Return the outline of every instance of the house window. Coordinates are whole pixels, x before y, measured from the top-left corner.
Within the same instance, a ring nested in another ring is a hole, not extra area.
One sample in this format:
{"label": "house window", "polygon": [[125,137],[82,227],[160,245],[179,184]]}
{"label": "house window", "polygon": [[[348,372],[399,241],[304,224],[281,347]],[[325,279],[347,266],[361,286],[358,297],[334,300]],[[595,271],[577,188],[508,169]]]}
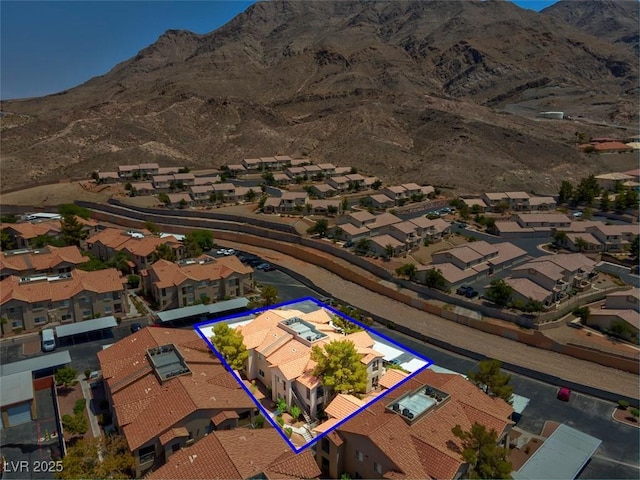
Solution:
{"label": "house window", "polygon": [[15,309],[16,311],[15,307],[11,307],[9,308],[8,309],[8,313],[15,313]]}
{"label": "house window", "polygon": [[63,321],[66,321],[71,320],[72,316],[71,314],[65,314],[61,316],[61,320]]}
{"label": "house window", "polygon": [[363,461],[364,456],[362,452],[358,450],[356,450],[355,453],[356,459],[361,462]]}
{"label": "house window", "polygon": [[262,377],[266,376],[265,375],[263,370],[259,370],[259,375]]}
{"label": "house window", "polygon": [[64,307],[69,307],[70,303],[70,301],[69,300],[65,300],[61,302],[61,306]]}
{"label": "house window", "polygon": [[323,397],[324,393],[323,387],[322,386],[318,386],[317,388],[317,392],[316,394],[317,398],[319,398]]}
{"label": "house window", "polygon": [[83,317],[88,318],[92,316],[92,312],[90,311],[83,311]]}
{"label": "house window", "polygon": [[180,444],[178,443],[174,443],[172,446],[172,452],[174,452],[174,453],[180,450]]}
{"label": "house window", "polygon": [[110,300],[112,299],[112,295],[109,291],[109,293],[105,293],[103,297],[104,300]]}
{"label": "house window", "polygon": [[321,447],[323,452],[328,453],[330,452],[330,446],[329,441],[327,438],[323,438],[321,443]]}
{"label": "house window", "polygon": [[372,368],[374,370],[378,370],[379,366],[379,360],[375,360],[373,363]]}
{"label": "house window", "polygon": [[113,312],[112,311],[112,307],[110,306],[105,306],[104,309],[105,314]]}
{"label": "house window", "polygon": [[12,328],[22,328],[23,326],[22,321],[20,320],[16,320],[12,322]]}
{"label": "house window", "polygon": [[382,474],[382,468],[380,464],[374,461],[373,463],[373,467],[376,473],[377,472],[378,474]]}
{"label": "house window", "polygon": [[161,292],[161,296],[166,296],[166,288],[163,288]]}
{"label": "house window", "polygon": [[46,317],[42,316],[43,317],[37,317],[34,319],[34,323],[36,324],[40,324],[46,322]]}
{"label": "house window", "polygon": [[43,308],[43,304],[41,303],[34,303],[33,306],[33,310],[43,309],[41,308]]}
{"label": "house window", "polygon": [[307,388],[306,391],[306,399],[309,400],[310,400],[310,389]]}

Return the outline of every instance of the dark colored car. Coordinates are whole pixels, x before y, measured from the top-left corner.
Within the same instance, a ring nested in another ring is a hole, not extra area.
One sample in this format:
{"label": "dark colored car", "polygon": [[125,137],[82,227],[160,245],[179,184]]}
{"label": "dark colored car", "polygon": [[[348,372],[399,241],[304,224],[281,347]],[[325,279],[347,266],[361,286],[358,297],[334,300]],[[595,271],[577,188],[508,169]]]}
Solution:
{"label": "dark colored car", "polygon": [[262,270],[266,272],[271,271],[272,271],[276,270],[276,266],[275,268],[272,264],[265,264]]}
{"label": "dark colored car", "polygon": [[256,257],[248,260],[247,263],[249,266],[256,267],[264,263],[262,259]]}
{"label": "dark colored car", "polygon": [[472,289],[471,287],[467,286],[460,286],[456,291],[457,294],[460,295],[466,295],[467,292]]}
{"label": "dark colored car", "polygon": [[131,333],[134,333],[142,329],[142,325],[143,324],[135,322],[137,323],[132,323],[130,327]]}
{"label": "dark colored car", "polygon": [[347,241],[343,246],[343,248],[350,248],[354,246],[354,242],[352,241]]}
{"label": "dark colored car", "polygon": [[470,288],[470,289],[466,291],[465,296],[468,298],[473,298],[477,296],[478,296],[479,293],[475,290],[472,288]]}

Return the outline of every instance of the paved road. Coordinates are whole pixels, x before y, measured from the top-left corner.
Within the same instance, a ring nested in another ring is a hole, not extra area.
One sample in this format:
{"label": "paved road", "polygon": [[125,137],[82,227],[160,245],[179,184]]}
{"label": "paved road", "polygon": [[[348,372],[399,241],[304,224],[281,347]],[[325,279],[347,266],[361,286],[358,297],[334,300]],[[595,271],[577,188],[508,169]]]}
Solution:
{"label": "paved road", "polygon": [[[490,357],[496,357],[506,363],[518,365],[581,384],[632,397],[638,399],[639,379],[636,375],[563,355],[550,351],[526,346],[520,343],[464,326],[414,308],[370,291],[323,269],[278,252],[247,245],[233,245],[227,242],[220,242],[225,246],[244,250],[259,255],[275,265],[282,265],[290,270],[301,273],[315,285],[350,304],[384,318],[391,318],[398,324],[402,324],[429,337]],[[403,290],[403,292],[418,298],[411,292]],[[352,269],[358,268],[344,262]]]}

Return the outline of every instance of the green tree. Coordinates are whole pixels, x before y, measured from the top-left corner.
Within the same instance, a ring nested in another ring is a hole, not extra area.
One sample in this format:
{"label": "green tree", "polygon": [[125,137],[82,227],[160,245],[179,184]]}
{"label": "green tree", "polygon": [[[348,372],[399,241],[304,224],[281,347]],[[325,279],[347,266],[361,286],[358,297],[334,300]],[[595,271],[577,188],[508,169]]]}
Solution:
{"label": "green tree", "polygon": [[91,215],[91,211],[89,209],[73,204],[63,204],[58,207],[58,213],[62,216],[69,215],[73,215],[85,219],[89,219]]}
{"label": "green tree", "polygon": [[391,244],[387,244],[385,247],[385,256],[386,258],[390,258],[393,257],[394,253],[394,248]]}
{"label": "green tree", "polygon": [[244,363],[247,359],[249,354],[243,342],[243,336],[241,332],[236,329],[231,328],[226,322],[220,322],[215,325],[213,331],[214,335],[211,340],[216,349],[233,369],[240,370],[244,367]]}
{"label": "green tree", "polygon": [[260,199],[258,204],[258,208],[261,210],[264,209],[264,206],[268,198],[268,196],[267,195],[263,195]]}
{"label": "green tree", "polygon": [[18,217],[14,214],[3,214],[5,215],[0,215],[0,222],[3,223],[17,223],[18,221]]}
{"label": "green tree", "polygon": [[474,422],[469,431],[463,431],[460,425],[453,426],[452,433],[461,440],[462,448],[462,456],[469,465],[468,477],[480,479],[511,479],[512,465],[508,460],[508,450],[497,445],[498,439],[498,434],[494,429],[488,430],[484,425]]}
{"label": "green tree", "polygon": [[620,213],[625,211],[627,207],[626,194],[627,193],[623,191],[623,192],[617,194],[616,198],[614,202],[614,207],[616,212]]}
{"label": "green tree", "polygon": [[361,359],[353,342],[349,340],[335,340],[322,347],[316,345],[312,347],[311,359],[318,363],[312,373],[321,379],[322,385],[335,393],[354,394],[366,392],[367,383],[367,367],[359,360]]}
{"label": "green tree", "polygon": [[305,210],[307,215],[310,215],[313,210],[313,208],[312,204],[308,203],[306,203],[305,206]]}
{"label": "green tree", "polygon": [[[62,470],[56,473],[56,478],[63,479],[96,478],[125,479],[134,478],[135,460],[128,448],[126,441],[122,436],[110,435],[97,438],[81,439],[68,447],[67,452],[62,461]],[[98,459],[102,456],[102,462]]]}
{"label": "green tree", "polygon": [[601,196],[600,205],[600,210],[607,212],[611,207],[611,200],[607,191],[604,191]]}
{"label": "green tree", "polygon": [[406,277],[407,279],[412,280],[414,279],[417,272],[417,266],[413,263],[406,263],[401,266],[395,269],[397,275]]}
{"label": "green tree", "polygon": [[274,173],[270,172],[270,171],[263,174],[262,177],[269,186],[273,186],[275,183]]}
{"label": "green tree", "polygon": [[202,255],[203,251],[195,238],[190,234],[186,234],[184,238],[183,243],[185,251],[185,256],[189,258],[193,258],[198,257]]}
{"label": "green tree", "polygon": [[490,286],[487,290],[485,295],[487,299],[488,299],[497,305],[503,307],[507,305],[511,299],[513,292],[513,288],[506,283],[503,279],[496,279],[491,282]]}
{"label": "green tree", "polygon": [[591,220],[593,217],[593,209],[589,207],[586,207],[583,211],[582,220]]}
{"label": "green tree", "polygon": [[[332,318],[332,322],[334,326],[341,329],[345,334],[349,334],[365,330],[359,326],[355,323],[348,320],[338,315],[334,315]],[[342,312],[348,314],[350,313],[344,312]]]}
{"label": "green tree", "polygon": [[562,181],[559,192],[558,199],[558,204],[566,204],[569,200],[573,198],[574,192],[574,187],[570,182],[566,181]]}
{"label": "green tree", "polygon": [[179,202],[179,204],[178,204],[180,209],[183,209],[187,207],[188,203],[183,197]]}
{"label": "green tree", "polygon": [[511,375],[501,372],[501,362],[496,359],[486,359],[479,362],[477,372],[471,371],[467,374],[469,380],[481,388],[483,391],[491,396],[500,398],[511,405],[513,391],[513,387],[509,385]]}
{"label": "green tree", "polygon": [[298,214],[301,214],[304,209],[303,205],[297,204],[294,207],[294,212]]}
{"label": "green tree", "polygon": [[349,209],[349,203],[347,198],[346,197],[341,199],[341,207],[343,212],[347,212]]}
{"label": "green tree", "polygon": [[295,421],[297,421],[300,416],[302,412],[301,410],[297,405],[293,405],[290,409],[290,413],[295,423]]}
{"label": "green tree", "polygon": [[115,268],[123,273],[128,273],[131,269],[129,263],[131,259],[130,255],[125,251],[117,251],[111,259],[106,262],[106,268]]}
{"label": "green tree", "polygon": [[523,310],[528,313],[533,313],[542,311],[544,309],[544,305],[540,301],[529,298],[528,302],[525,304]]}
{"label": "green tree", "polygon": [[315,225],[307,229],[307,233],[312,234],[317,234],[321,237],[325,236],[327,232],[329,227],[328,220],[323,218],[316,221]]}
{"label": "green tree", "polygon": [[372,189],[374,190],[378,190],[381,188],[382,184],[382,182],[378,179],[372,183]]}
{"label": "green tree", "polygon": [[327,208],[327,212],[329,215],[333,215],[337,214],[338,210],[338,208],[334,205],[329,205]]}
{"label": "green tree", "polygon": [[634,189],[628,189],[630,190],[626,190],[625,197],[625,205],[627,209],[638,209],[639,195],[638,191]]}
{"label": "green tree", "polygon": [[61,234],[64,241],[69,245],[73,245],[80,246],[81,241],[87,238],[88,232],[84,230],[84,227],[73,214],[65,214],[61,221]]}
{"label": "green tree", "polygon": [[78,374],[77,370],[71,367],[62,367],[57,370],[54,375],[55,385],[61,386],[65,388],[69,388],[77,384],[78,380],[77,379]]}
{"label": "green tree", "polygon": [[125,182],[124,190],[127,191],[131,191],[133,188],[133,186],[131,182],[127,182],[126,184]]}
{"label": "green tree", "polygon": [[160,202],[166,206],[169,205],[170,201],[168,194],[163,192],[164,193],[159,193],[158,198]]}
{"label": "green tree", "polygon": [[365,238],[359,239],[356,243],[354,248],[356,253],[362,255],[368,253],[370,247],[369,244],[369,239]]}
{"label": "green tree", "polygon": [[91,177],[94,181],[98,183],[100,181],[100,177],[98,171],[93,171],[91,175]]}
{"label": "green tree", "polygon": [[612,321],[609,331],[615,336],[625,339],[630,339],[636,336],[635,331],[627,322],[619,320],[620,321]]}
{"label": "green tree", "polygon": [[427,287],[444,291],[447,291],[448,282],[447,281],[439,269],[431,268],[433,269],[426,270],[425,273],[424,283]]}
{"label": "green tree", "polygon": [[76,266],[77,269],[85,271],[97,271],[106,269],[111,267],[107,263],[94,256],[90,252],[86,252],[82,254],[89,259],[87,261]]}
{"label": "green tree", "polygon": [[588,205],[592,204],[594,199],[600,194],[600,188],[594,174],[587,177],[582,179],[576,188],[574,195],[578,202],[584,202]]}
{"label": "green tree", "polygon": [[177,258],[175,251],[167,244],[158,244],[152,254],[153,262],[162,259],[172,262],[176,262]]}
{"label": "green tree", "polygon": [[216,244],[215,243],[214,236],[212,232],[208,230],[194,230],[185,235],[185,240],[187,237],[193,240],[202,251],[208,251],[214,248]]}
{"label": "green tree", "polygon": [[629,254],[632,259],[637,260],[640,254],[639,249],[640,251],[640,235],[635,235],[632,240],[630,244],[630,252]]}
{"label": "green tree", "polygon": [[458,208],[458,213],[462,219],[467,220],[469,219],[471,214],[469,208],[466,204],[463,204],[462,206]]}
{"label": "green tree", "polygon": [[153,221],[149,220],[148,219],[145,223],[145,228],[153,235],[157,235],[160,231],[158,227]]}
{"label": "green tree", "polygon": [[34,239],[29,242],[29,243],[32,248],[41,248],[45,246],[50,245],[57,247],[63,247],[68,245],[64,238],[60,236],[54,236],[45,234],[41,234]]}
{"label": "green tree", "polygon": [[637,421],[639,416],[640,416],[640,410],[636,408],[633,408],[629,409],[629,414],[630,412],[632,419],[633,417],[633,421]]}
{"label": "green tree", "polygon": [[553,237],[553,244],[558,247],[562,247],[565,243],[567,239],[567,235],[566,231],[556,230],[553,234],[552,239]]}
{"label": "green tree", "polygon": [[130,275],[127,277],[128,281],[129,282],[127,282],[130,287],[134,289],[137,289],[140,283],[140,277],[137,275]]}
{"label": "green tree", "polygon": [[178,173],[182,174],[183,173],[190,173],[190,171],[189,167],[181,167],[178,171]]}
{"label": "green tree", "polygon": [[278,303],[279,299],[279,293],[276,287],[270,285],[266,285],[262,287],[260,294],[261,302],[261,306],[266,307]]}
{"label": "green tree", "polygon": [[580,253],[586,250],[587,250],[588,246],[589,245],[587,241],[581,237],[577,237],[574,242],[574,244]]}
{"label": "green tree", "polygon": [[4,229],[0,231],[0,248],[3,250],[10,250],[15,248],[15,243],[13,239],[9,233]]}
{"label": "green tree", "polygon": [[253,202],[255,199],[257,195],[255,191],[254,190],[250,188],[245,195],[245,197],[246,201],[251,202]]}
{"label": "green tree", "polygon": [[586,322],[590,314],[590,311],[588,306],[583,306],[581,307],[576,307],[572,312],[575,317],[579,318],[582,324],[586,324]]}
{"label": "green tree", "polygon": [[66,414],[62,416],[62,424],[64,428],[65,432],[75,435],[81,436],[87,433],[88,428],[88,424],[87,420],[82,411],[80,413],[76,413],[73,415]]}

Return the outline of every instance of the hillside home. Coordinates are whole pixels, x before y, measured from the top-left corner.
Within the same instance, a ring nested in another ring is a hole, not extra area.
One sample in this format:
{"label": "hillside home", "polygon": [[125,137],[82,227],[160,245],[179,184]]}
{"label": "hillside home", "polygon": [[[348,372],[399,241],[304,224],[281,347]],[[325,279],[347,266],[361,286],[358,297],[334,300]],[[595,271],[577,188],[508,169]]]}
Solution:
{"label": "hillside home", "polygon": [[526,302],[530,298],[542,302],[546,307],[566,298],[570,290],[583,291],[590,288],[596,272],[594,268],[595,262],[581,254],[557,254],[559,255],[544,256],[532,260],[511,270],[511,276],[505,280],[514,290],[514,299]]}
{"label": "hillside home", "polygon": [[189,188],[189,192],[191,197],[195,203],[200,204],[206,204],[210,203],[211,194],[214,190],[212,185],[197,185]]}
{"label": "hillside home", "polygon": [[249,353],[245,369],[248,380],[257,380],[270,389],[272,401],[282,398],[290,405],[296,405],[312,419],[316,419],[317,415],[331,399],[328,390],[323,387],[319,378],[312,375],[315,364],[311,359],[311,351],[313,346],[323,347],[331,341],[340,340],[348,340],[352,342],[361,356],[361,361],[367,368],[367,381],[366,394],[378,389],[379,378],[384,374],[383,360],[384,354],[373,350],[374,341],[365,330],[343,336],[332,324],[332,313],[322,308],[308,313],[295,310],[268,310],[261,313],[250,323],[237,327],[244,337],[244,343]]}
{"label": "hillside home", "polygon": [[253,269],[244,265],[234,256],[215,258],[204,255],[198,258],[179,261],[174,263],[166,260],[158,260],[147,269],[141,271],[142,284],[144,291],[152,297],[158,306],[158,310],[164,310],[189,306],[199,302],[214,302],[229,298],[241,297],[253,290]]}
{"label": "hillside home", "polygon": [[131,184],[132,190],[137,195],[152,195],[156,192],[152,182],[136,182]]}
{"label": "hillside home", "polygon": [[510,267],[526,258],[526,252],[513,244],[506,242],[495,244],[489,244],[484,241],[476,241],[445,251],[437,252],[432,255],[432,265],[418,265],[417,280],[424,281],[426,271],[433,269],[439,270],[447,281],[449,289],[455,287],[466,282],[470,282],[487,277],[497,272]]}
{"label": "hillside home", "polygon": [[98,172],[98,180],[100,183],[107,184],[112,184],[117,183],[120,178],[118,172]]}
{"label": "hillside home", "polygon": [[349,181],[346,176],[334,176],[327,179],[327,183],[333,187],[339,192],[349,190]]}
{"label": "hillside home", "polygon": [[180,193],[170,193],[167,195],[169,200],[168,205],[173,208],[189,208],[195,206],[195,202],[189,193],[184,192]]}
{"label": "hillside home", "polygon": [[556,200],[552,197],[545,197],[543,196],[539,197],[533,196],[529,198],[529,207],[531,211],[551,211],[555,210],[556,206]]}
{"label": "hillside home", "polygon": [[395,186],[389,186],[382,189],[382,193],[396,202],[400,200],[408,198],[407,190],[401,185]]}
{"label": "hillside home", "polygon": [[221,181],[221,177],[218,175],[214,176],[198,177],[195,177],[194,184],[195,186],[204,185],[211,185],[222,182]]}
{"label": "hillside home", "polygon": [[388,248],[391,248],[391,257],[399,256],[407,252],[409,248],[408,244],[399,240],[395,237],[388,234],[383,234],[371,237],[368,244],[370,252],[377,256],[385,257],[389,256]]}
{"label": "hillside home", "polygon": [[607,174],[596,175],[595,178],[597,182],[599,187],[604,190],[611,192],[617,192],[620,187],[624,183],[630,181],[635,181],[634,177],[625,173],[605,173]]}
{"label": "hillside home", "polygon": [[57,247],[51,246],[47,246],[37,249],[28,249],[0,251],[0,280],[12,275],[21,276],[28,276],[40,273],[51,274],[68,273],[77,266],[88,261],[88,257],[83,256],[77,246]]}
{"label": "hillside home", "polygon": [[149,480],[188,480],[206,478],[232,480],[259,479],[316,479],[322,474],[310,449],[296,454],[282,438],[274,428],[264,428],[262,429],[236,429],[228,431],[214,431],[193,446],[179,450],[168,459],[166,464],[145,477]]}
{"label": "hillside home", "polygon": [[331,163],[322,163],[317,166],[321,169],[322,173],[328,177],[335,175],[336,166]]}
{"label": "hillside home", "polygon": [[247,170],[244,165],[240,164],[230,164],[232,165],[227,165],[227,171],[230,176],[235,177],[246,174]]}
{"label": "hillside home", "polygon": [[280,168],[280,164],[279,163],[275,158],[276,157],[260,157],[260,162],[262,171],[263,170],[271,170],[275,169]]}
{"label": "hillside home", "polygon": [[244,159],[243,158],[242,165],[247,171],[258,171],[262,168],[262,163],[260,159],[258,158],[253,158],[249,159]]}
{"label": "hillside home", "polygon": [[273,174],[274,184],[278,186],[290,185],[293,181],[291,177],[284,173],[277,173]]}
{"label": "hillside home", "polygon": [[353,185],[356,189],[364,188],[365,186],[365,178],[363,175],[359,174],[346,174],[345,177],[349,183],[349,185]]}
{"label": "hillside home", "polygon": [[350,478],[425,479],[452,479],[463,478],[469,466],[462,457],[460,440],[450,432],[457,423],[467,432],[475,422],[497,432],[498,444],[505,445],[513,423],[510,419],[514,409],[502,399],[491,397],[460,375],[440,373],[428,369],[421,372],[397,388],[386,394],[383,399],[372,404],[320,440],[316,449],[316,460],[326,478],[344,478],[347,474]]}
{"label": "hillside home", "polygon": [[405,245],[405,249],[409,251],[420,245],[420,241],[421,239],[417,232],[417,228],[415,224],[409,221],[404,221],[387,225],[380,229],[381,234],[388,234]]}
{"label": "hillside home", "polygon": [[70,323],[99,317],[126,314],[128,310],[127,296],[124,291],[125,278],[114,268],[91,272],[76,270],[67,273],[49,274],[37,274],[23,277],[9,276],[0,282],[0,316],[8,320],[7,325],[1,328],[16,331],[28,331],[42,327],[51,322]]}
{"label": "hillside home", "polygon": [[386,195],[381,193],[381,194],[370,195],[364,199],[365,201],[365,205],[369,206],[375,209],[385,209],[393,207],[395,205],[395,201]]}
{"label": "hillside home", "polygon": [[312,162],[307,158],[303,158],[299,159],[291,159],[290,166],[293,167],[303,167],[311,164]]}
{"label": "hillside home", "polygon": [[[160,467],[175,453],[199,441],[213,431],[230,429],[251,424],[256,411],[255,404],[194,331],[163,328],[145,328],[117,342],[107,349],[97,352],[107,398],[116,430],[125,438],[128,447],[135,459],[135,473],[137,479],[150,469]],[[203,478],[209,478],[209,474],[203,474]]]}
{"label": "hillside home", "polygon": [[315,196],[319,198],[323,198],[335,196],[337,194],[337,190],[329,184],[322,183],[320,184],[315,184],[310,187],[310,194]]}
{"label": "hillside home", "polygon": [[448,222],[440,218],[434,219],[428,219],[425,217],[417,217],[409,220],[416,228],[416,232],[419,238],[419,241],[424,242],[424,240],[429,240],[429,242],[435,242],[447,237],[451,234],[451,224]]}
{"label": "hillside home", "polygon": [[411,198],[413,196],[422,194],[422,186],[419,185],[415,183],[407,183],[400,185],[400,186],[404,188],[407,197]]}
{"label": "hillside home", "polygon": [[275,158],[276,164],[276,168],[279,169],[283,169],[291,165],[292,160],[290,156],[286,155],[277,155],[273,158]]}
{"label": "hillside home", "polygon": [[174,174],[179,172],[183,167],[171,166],[173,167],[159,167],[157,173],[159,175],[169,175]]}
{"label": "hillside home", "polygon": [[294,180],[298,178],[304,178],[305,175],[308,175],[306,170],[304,166],[295,166],[297,167],[292,166],[285,169],[285,174],[287,174],[290,178]]}
{"label": "hillside home", "polygon": [[[47,236],[57,238],[61,238],[61,221],[58,219],[54,220],[44,220],[30,221],[15,223],[6,223],[0,224],[0,230],[6,232],[16,249],[30,248],[36,239],[41,236]],[[100,231],[101,227],[95,220],[76,217],[77,221],[83,225],[83,230],[89,238],[93,235]]]}
{"label": "hillside home", "polygon": [[614,292],[607,295],[604,306],[600,309],[591,308],[590,313],[587,319],[587,325],[603,330],[609,330],[617,324],[626,324],[628,333],[626,335],[628,339],[638,338],[640,326],[640,314],[639,307],[640,289],[636,287],[628,290]]}
{"label": "hillside home", "polygon": [[227,202],[236,201],[236,187],[231,183],[220,183],[212,185],[213,192],[215,193],[218,198],[222,198],[222,201]]}
{"label": "hillside home", "polygon": [[470,211],[472,210],[475,212],[483,213],[487,210],[488,206],[486,202],[482,199],[478,198],[462,198],[463,203],[467,206]]}
{"label": "hillside home", "polygon": [[[339,200],[311,199],[306,203],[311,206],[311,214],[316,215],[340,215],[343,213],[342,208],[342,202]],[[306,211],[306,204],[305,209]]]}

